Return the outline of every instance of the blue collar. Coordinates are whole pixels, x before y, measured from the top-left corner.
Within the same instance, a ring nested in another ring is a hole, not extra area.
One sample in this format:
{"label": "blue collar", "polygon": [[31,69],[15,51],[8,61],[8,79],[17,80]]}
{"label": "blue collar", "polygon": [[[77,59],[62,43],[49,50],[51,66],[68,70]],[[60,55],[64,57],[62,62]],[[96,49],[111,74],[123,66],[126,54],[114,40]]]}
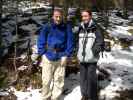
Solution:
{"label": "blue collar", "polygon": [[65,27],[65,23],[63,21],[59,24],[57,25],[52,19],[51,21],[51,25],[54,27],[59,27],[64,28]]}

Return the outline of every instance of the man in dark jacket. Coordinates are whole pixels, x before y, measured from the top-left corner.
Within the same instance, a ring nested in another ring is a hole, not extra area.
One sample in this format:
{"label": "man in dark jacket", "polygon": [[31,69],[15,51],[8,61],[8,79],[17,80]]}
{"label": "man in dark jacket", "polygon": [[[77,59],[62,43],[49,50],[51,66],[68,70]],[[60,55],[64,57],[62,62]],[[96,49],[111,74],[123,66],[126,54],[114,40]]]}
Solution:
{"label": "man in dark jacket", "polygon": [[81,13],[82,21],[79,27],[78,38],[78,51],[77,56],[80,62],[80,83],[82,98],[82,100],[98,100],[97,91],[97,77],[96,73],[97,63],[99,57],[99,53],[102,49],[102,47],[104,44],[104,42],[102,34],[97,30],[96,25],[92,19],[92,16],[91,11],[87,10],[83,10]]}
{"label": "man in dark jacket", "polygon": [[[71,56],[71,54],[73,50],[73,37],[72,28],[70,24],[68,23],[64,23],[62,19],[62,11],[58,9],[55,9],[53,13],[52,20],[51,22],[44,25],[40,32],[40,34],[38,38],[38,42],[37,44],[38,48],[38,52],[42,57],[42,61],[40,65],[42,66],[42,86],[43,84],[42,90],[42,94],[43,100],[59,100],[59,96],[61,95],[64,84],[64,81],[65,69],[67,57]],[[53,83],[51,82],[53,81]],[[52,83],[52,86],[51,84]]]}

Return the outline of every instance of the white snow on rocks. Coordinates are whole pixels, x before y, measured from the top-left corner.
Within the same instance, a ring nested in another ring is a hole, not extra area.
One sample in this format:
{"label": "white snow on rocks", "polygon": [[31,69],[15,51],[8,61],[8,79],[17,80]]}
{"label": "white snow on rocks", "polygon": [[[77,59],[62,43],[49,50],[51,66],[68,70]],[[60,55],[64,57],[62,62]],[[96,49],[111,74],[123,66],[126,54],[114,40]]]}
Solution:
{"label": "white snow on rocks", "polygon": [[[105,58],[99,60],[104,60],[106,61],[101,61],[100,65],[106,70],[106,69],[110,71],[110,80],[107,80],[99,81],[99,84],[102,89],[100,91],[100,98],[103,99],[105,98],[105,100],[114,100],[112,99],[116,96],[119,96],[119,93],[116,91],[123,91],[127,89],[133,89],[133,70],[132,71],[133,65],[133,60],[132,62],[133,56],[133,52],[124,50],[117,49],[107,53],[109,52],[105,52],[106,54],[106,58],[104,59]],[[71,74],[65,79],[65,83],[63,95],[61,96],[61,100],[80,100],[81,98],[80,87],[79,83],[80,79],[80,73],[76,73],[78,74]],[[31,89],[27,91],[29,92],[25,92],[15,91],[15,94],[18,98],[18,100],[41,100],[41,93],[38,91],[41,91],[37,89],[33,90]]]}
{"label": "white snow on rocks", "polygon": [[[113,58],[111,62],[110,60],[110,63],[103,62],[105,63],[101,66],[104,66],[105,69],[110,69],[111,73],[112,72],[110,76],[110,80],[112,81],[108,82],[107,81],[106,79],[105,82],[106,84],[103,85],[104,81],[102,81],[100,85],[103,87],[101,91],[100,92],[100,96],[101,94],[100,98],[107,98],[104,100],[112,100],[113,97],[118,96],[120,95],[116,92],[119,91],[120,91],[128,89],[133,89],[133,84],[132,86],[133,80],[132,81],[133,75],[133,69],[132,71],[133,65],[133,60],[132,62],[133,56],[133,52],[126,51],[122,50],[113,50],[111,53],[114,59]],[[106,62],[107,61],[109,60],[107,56]]]}
{"label": "white snow on rocks", "polygon": [[[98,64],[102,66],[99,66],[105,69],[105,70],[109,70],[110,74],[110,80],[104,80],[99,82],[99,84],[102,88],[100,91],[100,97],[101,99],[105,98],[105,100],[112,100],[112,98],[120,95],[115,91],[121,91],[127,89],[133,89],[133,50],[133,46],[131,46],[129,47],[131,51],[126,50],[122,50],[121,46],[117,45],[114,45],[111,52],[105,52],[103,53],[103,57],[100,56],[100,60],[99,60]],[[65,80],[65,83],[63,95],[61,96],[61,100],[80,100],[81,96],[80,91],[79,80],[80,82],[79,73],[76,74],[72,74],[68,76]],[[17,96],[18,100],[41,100],[41,94],[40,89],[34,89],[28,88],[26,92],[18,91],[14,90],[16,89],[10,89],[15,92],[13,93]],[[122,37],[122,38],[127,36],[129,38],[132,36],[131,33],[127,32],[127,30],[132,29],[133,29],[133,27],[129,27],[114,25],[114,27],[107,30],[108,32],[117,37]],[[115,15],[114,18],[112,16],[111,19],[112,23],[117,22],[119,23],[123,21],[128,22],[126,21],[118,18],[117,19]],[[21,28],[25,29],[30,28],[32,32],[37,27],[31,24],[27,26],[22,26]],[[1,93],[0,91],[0,94],[5,95],[7,95],[8,94],[3,92]],[[25,66],[21,66],[22,69],[25,69]],[[33,50],[34,48],[36,53],[36,47],[33,47]],[[24,11],[26,10],[25,8]]]}
{"label": "white snow on rocks", "polygon": [[16,91],[15,94],[17,96],[17,100],[42,100],[41,97],[41,93],[39,91],[41,90],[38,89],[37,89],[27,92]]}

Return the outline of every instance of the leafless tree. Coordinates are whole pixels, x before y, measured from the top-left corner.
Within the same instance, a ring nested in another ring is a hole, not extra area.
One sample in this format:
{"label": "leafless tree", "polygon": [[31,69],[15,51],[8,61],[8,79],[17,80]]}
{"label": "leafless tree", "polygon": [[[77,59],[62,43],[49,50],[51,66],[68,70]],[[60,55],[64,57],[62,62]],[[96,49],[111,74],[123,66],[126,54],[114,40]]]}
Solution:
{"label": "leafless tree", "polygon": [[1,45],[2,38],[1,33],[1,28],[2,24],[1,26],[2,22],[2,2],[4,1],[0,0],[0,47]]}

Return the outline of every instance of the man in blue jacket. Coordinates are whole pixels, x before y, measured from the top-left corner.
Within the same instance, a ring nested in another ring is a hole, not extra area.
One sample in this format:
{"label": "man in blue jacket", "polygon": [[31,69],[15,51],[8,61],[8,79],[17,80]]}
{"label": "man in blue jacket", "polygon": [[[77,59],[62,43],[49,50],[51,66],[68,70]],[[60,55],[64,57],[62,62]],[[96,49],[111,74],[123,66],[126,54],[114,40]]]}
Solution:
{"label": "man in blue jacket", "polygon": [[63,22],[63,15],[61,10],[57,9],[53,11],[52,21],[51,22],[44,25],[41,30],[39,35],[37,44],[38,48],[38,54],[42,56],[42,60],[41,64],[42,68],[42,86],[43,84],[42,90],[42,94],[43,100],[59,100],[59,98],[62,92],[64,84],[65,69],[67,58],[67,57],[71,56],[73,49],[73,36],[71,24]]}

